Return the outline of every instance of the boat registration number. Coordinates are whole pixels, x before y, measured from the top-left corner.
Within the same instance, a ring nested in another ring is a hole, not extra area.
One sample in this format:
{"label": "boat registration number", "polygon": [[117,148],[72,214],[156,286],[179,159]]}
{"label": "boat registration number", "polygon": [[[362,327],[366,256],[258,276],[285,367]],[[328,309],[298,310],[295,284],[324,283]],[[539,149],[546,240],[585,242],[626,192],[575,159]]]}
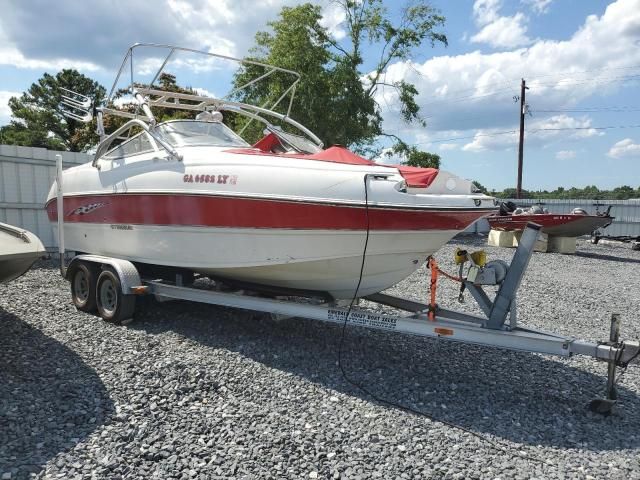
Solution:
{"label": "boat registration number", "polygon": [[237,175],[226,175],[218,174],[220,175],[202,174],[185,174],[183,177],[183,183],[209,183],[224,184],[235,185],[238,179]]}

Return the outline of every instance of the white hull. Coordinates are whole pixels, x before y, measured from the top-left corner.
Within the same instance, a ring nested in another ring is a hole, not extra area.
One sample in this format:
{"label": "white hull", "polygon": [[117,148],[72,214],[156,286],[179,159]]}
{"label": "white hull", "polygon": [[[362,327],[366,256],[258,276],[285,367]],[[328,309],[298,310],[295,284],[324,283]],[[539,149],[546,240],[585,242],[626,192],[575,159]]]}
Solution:
{"label": "white hull", "polygon": [[[126,259],[142,263],[187,268],[203,274],[283,287],[328,292],[336,298],[352,298],[358,281],[366,233],[361,231],[208,228],[202,227],[133,226],[131,230],[113,229],[110,225],[69,223],[64,225],[67,249],[96,254]],[[359,296],[375,293],[404,279],[419,267],[429,255],[435,251],[457,233],[457,231],[387,231],[370,233],[362,282],[359,291]]]}
{"label": "white hull", "polygon": [[0,223],[0,283],[5,283],[15,279],[25,273],[33,264],[37,260],[46,255],[46,251],[41,241],[32,233],[6,224]]}

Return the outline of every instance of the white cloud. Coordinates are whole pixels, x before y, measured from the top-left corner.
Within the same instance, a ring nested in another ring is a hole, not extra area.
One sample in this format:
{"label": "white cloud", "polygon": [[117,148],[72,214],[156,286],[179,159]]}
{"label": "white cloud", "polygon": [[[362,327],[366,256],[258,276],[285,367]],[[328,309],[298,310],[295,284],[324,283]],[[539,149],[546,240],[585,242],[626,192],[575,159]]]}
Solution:
{"label": "white cloud", "polygon": [[125,6],[97,0],[86,0],[80,9],[74,2],[56,2],[55,14],[43,21],[42,8],[36,0],[9,0],[0,19],[0,64],[32,69],[57,69],[69,67],[92,71],[102,68],[113,69],[118,65],[127,47],[136,42],[143,41],[173,44],[235,56],[244,56],[252,44],[257,31],[264,30],[267,22],[275,19],[283,6],[299,3],[295,0],[273,0],[262,2],[250,0],[225,0],[207,1],[163,0],[155,3],[151,11],[147,0],[128,0]]}
{"label": "white cloud", "polygon": [[475,43],[486,43],[494,47],[515,47],[530,44],[532,40],[526,35],[527,29],[526,25],[527,17],[523,14],[519,12],[512,16],[501,16],[500,11],[502,4],[500,0],[476,0],[473,7],[474,20],[479,27],[482,27],[479,32],[471,37],[471,41]]}
{"label": "white cloud", "polygon": [[8,105],[9,98],[16,96],[21,96],[20,92],[6,91],[0,91],[0,126],[4,125],[9,123],[11,115],[11,111]]}
{"label": "white cloud", "polygon": [[522,3],[530,6],[533,11],[538,14],[544,14],[548,12],[550,5],[554,0],[521,0]]}
{"label": "white cloud", "polygon": [[476,34],[471,37],[471,41],[475,43],[486,43],[494,47],[516,47],[526,45],[531,43],[531,39],[526,35],[527,29],[526,24],[527,18],[522,13],[518,13],[513,16],[503,16],[485,26]]}
{"label": "white cloud", "polygon": [[[258,2],[251,0],[158,0],[150,11],[148,0],[128,0],[125,6],[99,0],[85,0],[80,9],[74,2],[57,2],[55,12],[46,21],[42,21],[42,8],[37,0],[8,0],[0,17],[0,64],[30,69],[57,70],[70,67],[90,72],[102,69],[111,70],[118,66],[127,48],[134,43],[142,41],[177,45],[237,57],[244,56],[253,44],[256,32],[267,29],[266,23],[276,19],[282,7],[300,4],[300,0],[273,0]],[[340,6],[329,0],[313,0],[322,7],[322,24],[339,40],[346,35],[343,25],[345,15]],[[184,64],[194,69],[211,69],[211,65],[192,60]],[[147,58],[147,62],[139,67],[145,73],[159,60]]]}
{"label": "white cloud", "polygon": [[526,131],[533,136],[540,138],[550,138],[560,136],[565,139],[582,139],[595,136],[601,136],[605,133],[592,127],[592,121],[588,116],[577,117],[573,117],[566,115],[556,115],[544,120],[531,122]]}
{"label": "white cloud", "polygon": [[214,93],[204,88],[202,88],[194,87],[193,89],[198,95],[207,97],[218,98],[218,96]]}
{"label": "white cloud", "polygon": [[474,19],[478,25],[482,26],[496,21],[499,17],[498,13],[501,7],[501,0],[475,0],[473,7],[473,11]]}
{"label": "white cloud", "polygon": [[491,130],[478,130],[473,139],[462,147],[462,151],[473,152],[507,150],[514,149],[518,144],[518,137],[515,131],[511,133],[502,134],[502,132]]}
{"label": "white cloud", "polygon": [[572,159],[576,157],[576,151],[572,150],[561,150],[557,152],[556,153],[555,158],[561,160],[565,160]]}
{"label": "white cloud", "polygon": [[[574,142],[585,138],[604,135],[603,133],[591,127],[591,119],[587,117],[572,117],[565,115],[558,115],[547,119],[530,121],[525,127],[525,146],[542,147],[552,141]],[[463,151],[473,152],[510,150],[518,147],[518,130],[483,129],[475,132],[474,138],[462,147]]]}
{"label": "white cloud", "polygon": [[[640,0],[620,0],[609,5],[601,16],[589,16],[578,30],[565,41],[539,40],[529,47],[487,54],[477,51],[455,56],[438,56],[421,63],[398,62],[389,67],[386,77],[387,83],[403,80],[414,83],[420,93],[417,99],[422,114],[427,117],[428,139],[435,140],[517,129],[517,106],[511,98],[519,93],[520,78],[525,77],[530,88],[526,98],[535,110],[568,108],[585,99],[598,95],[610,94],[634,84],[623,83],[615,78],[638,73],[637,69],[640,64],[640,48],[630,48],[630,45],[640,45]],[[379,89],[377,93],[387,131],[408,138],[426,130],[405,125],[397,109],[397,95],[390,89]],[[527,118],[527,129],[540,128],[582,128],[594,126],[581,118],[565,117],[547,117],[543,114],[534,113],[533,118]],[[576,139],[599,134],[595,129],[581,130],[543,131],[530,135],[528,142],[556,141],[562,138]],[[481,137],[467,143],[466,151],[478,151],[485,148],[511,148],[518,143],[506,135]],[[485,13],[485,18],[492,18],[490,13]]]}
{"label": "white cloud", "polygon": [[48,58],[28,58],[13,44],[3,29],[2,20],[0,16],[0,65],[8,65],[23,69],[27,69],[58,70],[71,67],[87,71],[96,71],[100,67],[94,63],[85,61],[78,61],[66,56],[59,56]]}
{"label": "white cloud", "polygon": [[332,2],[324,6],[322,13],[324,15],[320,21],[320,25],[328,30],[329,33],[337,40],[343,39],[347,33],[343,26],[346,19],[346,15],[344,9],[337,3]]}
{"label": "white cloud", "polygon": [[442,151],[448,151],[457,149],[459,146],[458,144],[454,143],[442,143],[437,147]]}
{"label": "white cloud", "polygon": [[607,155],[613,158],[620,158],[627,157],[640,158],[640,144],[636,143],[629,137],[614,144],[609,151]]}

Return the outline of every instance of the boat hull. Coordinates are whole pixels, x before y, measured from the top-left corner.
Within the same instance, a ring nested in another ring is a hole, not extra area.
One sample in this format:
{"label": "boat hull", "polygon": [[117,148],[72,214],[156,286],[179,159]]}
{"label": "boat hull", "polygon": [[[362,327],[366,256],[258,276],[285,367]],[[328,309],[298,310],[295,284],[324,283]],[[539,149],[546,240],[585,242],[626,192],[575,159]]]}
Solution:
{"label": "boat hull", "polygon": [[606,227],[613,221],[613,217],[600,215],[562,214],[537,214],[533,215],[513,215],[491,216],[487,218],[492,229],[507,231],[519,231],[524,229],[527,223],[532,222],[542,226],[542,232],[552,236],[567,237],[577,237],[590,234],[597,229]]}
{"label": "boat hull", "polygon": [[[233,228],[198,226],[109,224],[77,222],[69,222],[64,225],[67,249],[125,259],[140,263],[184,268],[207,275],[287,288],[327,292],[336,298],[353,298],[358,281],[367,232],[363,230],[348,230],[272,228]],[[459,230],[414,230],[370,230],[362,281],[358,292],[359,296],[372,294],[394,285],[415,271],[432,254],[455,235]]]}
{"label": "boat hull", "polygon": [[40,240],[32,233],[9,225],[0,223],[0,283],[6,283],[15,279],[26,273],[36,261],[46,255],[46,251]]}
{"label": "boat hull", "polygon": [[[419,193],[408,193],[406,180],[392,166],[356,165],[272,155],[233,153],[217,147],[189,147],[181,150],[183,161],[157,158],[156,154],[141,154],[113,162],[101,161],[98,169],[86,164],[63,172],[65,245],[68,250],[125,259],[144,264],[178,267],[213,276],[280,287],[327,292],[337,298],[351,298],[357,285],[366,241],[366,261],[358,296],[380,291],[397,283],[417,269],[427,257],[476,220],[497,210],[493,198],[471,192],[471,183],[442,171]],[[46,208],[52,226],[57,224],[56,190],[51,188]]]}

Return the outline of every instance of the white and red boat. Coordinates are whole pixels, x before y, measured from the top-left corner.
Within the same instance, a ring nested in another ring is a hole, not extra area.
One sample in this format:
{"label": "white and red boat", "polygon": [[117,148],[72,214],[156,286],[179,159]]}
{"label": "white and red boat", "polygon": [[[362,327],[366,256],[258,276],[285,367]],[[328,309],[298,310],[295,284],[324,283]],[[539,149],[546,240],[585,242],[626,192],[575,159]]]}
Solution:
{"label": "white and red boat", "polygon": [[[132,83],[131,91],[145,117],[108,107],[96,108],[101,139],[93,162],[66,170],[63,175],[64,195],[64,236],[68,250],[125,259],[138,264],[178,267],[206,275],[271,286],[325,292],[336,298],[352,298],[358,283],[365,247],[366,257],[358,297],[384,290],[410,275],[432,254],[459,232],[497,209],[493,198],[474,191],[472,183],[444,171],[377,164],[338,146],[325,149],[313,133],[284,114],[270,109],[203,96],[165,91]],[[252,146],[223,124],[223,115],[227,110],[264,123],[266,136]],[[195,120],[174,120],[156,124],[153,110],[165,107],[194,110]],[[72,93],[64,99],[74,119],[90,119],[88,99]],[[129,121],[109,136],[103,133],[102,117],[109,114],[129,117]],[[58,222],[55,185],[47,201],[47,212],[55,229]],[[183,48],[137,45],[130,48],[122,65],[129,65],[137,48],[168,48],[171,56]],[[298,129],[303,135],[294,135],[270,123],[274,119]],[[118,140],[135,129],[140,132],[123,141]],[[266,71],[284,71],[265,64]]]}

